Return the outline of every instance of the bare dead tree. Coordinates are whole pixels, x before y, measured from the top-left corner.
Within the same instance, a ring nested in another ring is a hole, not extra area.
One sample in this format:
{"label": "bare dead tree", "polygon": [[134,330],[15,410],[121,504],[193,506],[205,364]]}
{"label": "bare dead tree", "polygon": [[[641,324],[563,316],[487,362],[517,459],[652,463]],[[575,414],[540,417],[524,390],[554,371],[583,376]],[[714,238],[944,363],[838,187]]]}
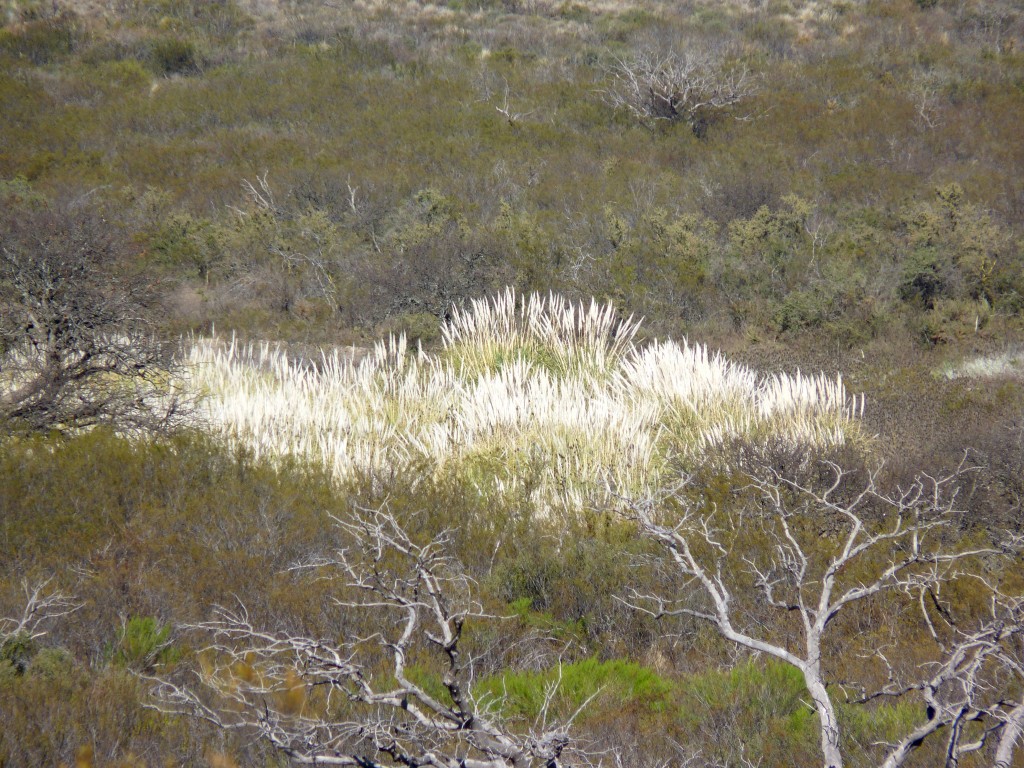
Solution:
{"label": "bare dead tree", "polygon": [[60,589],[51,589],[52,577],[30,586],[27,581],[23,582],[22,587],[25,594],[25,603],[21,615],[17,617],[0,617],[0,643],[9,638],[20,636],[33,640],[45,635],[46,631],[41,628],[43,624],[77,611],[82,605]]}
{"label": "bare dead tree", "polygon": [[[977,578],[979,561],[1005,553],[992,547],[952,546],[947,535],[955,512],[954,476],[937,479],[922,475],[910,487],[895,494],[883,493],[874,474],[853,495],[845,491],[849,474],[830,463],[830,481],[822,490],[766,470],[755,473],[743,502],[723,508],[700,493],[689,478],[664,498],[628,503],[624,513],[669,556],[670,570],[683,580],[679,595],[631,594],[628,603],[657,617],[684,615],[705,621],[738,646],[782,660],[800,671],[819,719],[821,751],[825,767],[842,768],[842,739],[832,691],[828,688],[830,659],[825,655],[827,630],[837,616],[870,598],[888,593],[906,595],[936,594],[946,584],[963,577]],[[1020,601],[995,601],[992,615],[971,631],[956,629],[941,642],[932,622],[937,649],[934,662],[923,672],[924,679],[902,684],[891,683],[884,691],[859,697],[862,703],[880,695],[921,695],[929,720],[886,750],[883,768],[898,768],[925,739],[945,728],[950,735],[947,751],[950,766],[961,754],[984,745],[967,744],[966,724],[985,721],[987,729],[1003,734],[998,748],[1004,760],[1013,752],[1024,717],[1017,702],[1001,701],[996,680],[1016,663],[1008,649],[1021,638]]]}
{"label": "bare dead tree", "polygon": [[0,657],[12,663],[17,671],[24,671],[36,640],[48,633],[44,625],[78,610],[82,605],[60,589],[52,588],[52,577],[31,585],[26,580],[22,584],[24,595],[24,605],[19,616],[0,617]]}
{"label": "bare dead tree", "polygon": [[608,71],[612,83],[603,93],[605,101],[614,108],[623,108],[645,125],[651,126],[660,121],[687,123],[697,136],[704,136],[710,123],[756,93],[756,78],[749,70],[741,67],[728,68],[713,54],[692,52],[659,54],[646,49],[627,59],[618,58]]}
{"label": "bare dead tree", "polygon": [[112,228],[98,213],[74,205],[30,210],[9,210],[0,220],[0,420],[30,430],[71,429],[109,422],[126,427],[164,427],[174,422],[182,405],[165,389],[173,362],[172,349],[158,340],[148,316],[154,296],[151,284],[132,276]]}
{"label": "bare dead tree", "polygon": [[[500,700],[478,698],[473,694],[474,658],[463,651],[463,630],[468,621],[485,618],[471,591],[471,583],[451,554],[449,537],[443,534],[424,545],[416,544],[385,508],[338,522],[354,543],[331,558],[297,567],[337,572],[356,599],[337,598],[343,610],[369,611],[377,631],[360,638],[350,630],[340,642],[262,630],[253,625],[244,607],[216,609],[216,619],[194,627],[214,638],[202,655],[207,659],[199,688],[167,679],[158,680],[156,691],[162,710],[197,715],[221,728],[256,733],[297,763],[372,767],[399,765],[444,768],[557,768],[570,748],[569,724],[550,722],[552,690],[534,726],[516,730],[502,717]],[[429,664],[441,678],[433,689],[410,671],[413,665]]]}
{"label": "bare dead tree", "polygon": [[506,79],[504,82],[504,93],[502,105],[494,105],[497,112],[504,117],[510,126],[514,126],[522,120],[534,114],[537,110],[533,110],[523,113],[514,111],[510,103],[510,88]]}
{"label": "bare dead tree", "polygon": [[917,73],[912,79],[912,87],[910,92],[920,125],[928,130],[933,130],[941,125],[941,121],[935,116],[938,110],[940,89],[938,78],[930,74]]}

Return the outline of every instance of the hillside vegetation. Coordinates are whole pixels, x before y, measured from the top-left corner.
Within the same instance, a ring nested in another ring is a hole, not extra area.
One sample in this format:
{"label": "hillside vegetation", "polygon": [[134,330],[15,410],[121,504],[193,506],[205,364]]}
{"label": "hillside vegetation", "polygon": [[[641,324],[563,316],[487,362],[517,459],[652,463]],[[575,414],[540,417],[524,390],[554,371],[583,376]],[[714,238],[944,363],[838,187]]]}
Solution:
{"label": "hillside vegetation", "polygon": [[279,766],[328,760],[340,765],[527,766],[1024,766],[1024,336],[1024,12],[1012,0],[623,0],[345,0],[0,0],[0,766]]}

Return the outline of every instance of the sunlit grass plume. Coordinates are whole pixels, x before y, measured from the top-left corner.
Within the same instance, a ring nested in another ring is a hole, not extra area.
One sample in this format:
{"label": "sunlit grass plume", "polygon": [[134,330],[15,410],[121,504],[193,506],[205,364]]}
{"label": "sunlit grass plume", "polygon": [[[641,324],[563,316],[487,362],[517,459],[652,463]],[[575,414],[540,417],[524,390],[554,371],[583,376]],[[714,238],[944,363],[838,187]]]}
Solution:
{"label": "sunlit grass plume", "polygon": [[456,310],[443,330],[443,347],[436,353],[410,349],[402,336],[381,341],[361,360],[339,350],[322,352],[318,360],[292,360],[279,346],[200,339],[190,346],[187,387],[206,396],[201,415],[215,431],[265,457],[296,456],[323,463],[342,481],[358,474],[401,470],[459,474],[488,494],[525,488],[544,509],[579,506],[607,492],[640,493],[657,486],[670,467],[691,464],[737,441],[828,448],[858,437],[863,401],[848,396],[840,378],[783,374],[765,377],[700,345],[668,340],[638,344],[639,322],[619,317],[611,304],[574,304],[556,295],[519,296],[509,290],[493,298],[475,301],[464,311]]}

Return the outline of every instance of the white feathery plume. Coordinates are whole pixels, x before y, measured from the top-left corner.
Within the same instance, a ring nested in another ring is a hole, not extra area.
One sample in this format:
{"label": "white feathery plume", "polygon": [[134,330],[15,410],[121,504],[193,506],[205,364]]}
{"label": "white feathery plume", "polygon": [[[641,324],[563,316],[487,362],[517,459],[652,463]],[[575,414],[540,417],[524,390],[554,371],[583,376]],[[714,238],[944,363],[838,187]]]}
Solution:
{"label": "white feathery plume", "polygon": [[656,487],[672,460],[695,461],[734,441],[769,441],[826,448],[859,437],[865,400],[848,397],[840,377],[779,374],[765,377],[700,345],[670,340],[637,345],[638,321],[618,318],[612,304],[574,304],[555,294],[520,297],[510,289],[488,300],[475,300],[466,311],[456,310],[442,330],[444,347],[438,354],[410,350],[404,336],[381,341],[359,362],[337,350],[323,351],[316,362],[290,360],[281,347],[196,338],[189,349],[186,380],[177,385],[204,396],[202,418],[217,434],[262,456],[296,456],[323,463],[341,481],[360,473],[428,466],[438,473],[459,473],[485,492],[500,494],[521,486],[528,473],[535,500],[543,509],[574,508],[612,489],[636,494]]}

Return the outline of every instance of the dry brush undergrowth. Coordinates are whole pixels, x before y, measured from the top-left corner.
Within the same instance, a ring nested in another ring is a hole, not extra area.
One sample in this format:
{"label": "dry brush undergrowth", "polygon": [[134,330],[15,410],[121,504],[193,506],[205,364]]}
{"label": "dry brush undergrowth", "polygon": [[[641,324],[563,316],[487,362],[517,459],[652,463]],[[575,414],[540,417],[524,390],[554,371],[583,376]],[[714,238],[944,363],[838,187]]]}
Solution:
{"label": "dry brush undergrowth", "polygon": [[638,344],[639,321],[618,318],[612,305],[575,304],[557,295],[518,296],[511,289],[493,298],[474,301],[466,311],[455,310],[443,333],[443,348],[436,353],[410,349],[402,336],[379,342],[371,354],[358,361],[339,351],[324,351],[319,361],[293,360],[279,347],[197,338],[189,350],[185,387],[205,396],[201,416],[215,432],[264,456],[293,455],[325,463],[342,480],[358,472],[395,472],[418,466],[430,473],[455,473],[475,482],[486,493],[525,488],[543,508],[573,507],[609,491],[634,494],[656,487],[669,466],[691,463],[733,443],[831,447],[863,439],[858,417],[863,411],[863,398],[849,397],[840,378],[803,374],[763,376],[700,345],[669,340]]}

